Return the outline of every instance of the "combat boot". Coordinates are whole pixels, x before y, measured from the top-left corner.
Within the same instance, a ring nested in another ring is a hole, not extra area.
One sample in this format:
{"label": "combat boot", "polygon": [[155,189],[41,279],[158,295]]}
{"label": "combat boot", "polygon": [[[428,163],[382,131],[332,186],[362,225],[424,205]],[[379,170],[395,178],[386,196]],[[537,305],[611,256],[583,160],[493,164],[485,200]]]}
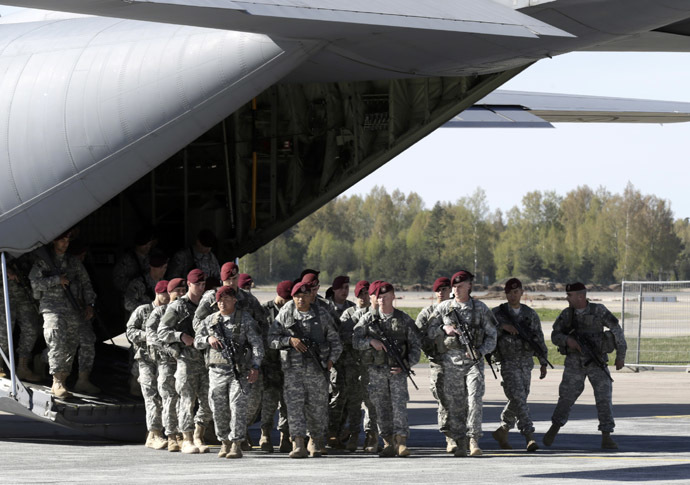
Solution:
{"label": "combat boot", "polygon": [[304,437],[299,436],[292,439],[292,445],[293,449],[289,454],[290,458],[307,458],[308,454],[304,444]]}
{"label": "combat boot", "polygon": [[455,458],[456,457],[467,457],[467,441],[463,436],[463,438],[455,440],[457,444],[457,447],[454,453]]}
{"label": "combat boot", "polygon": [[470,456],[480,456],[482,455],[482,451],[480,447],[479,446],[478,441],[476,438],[472,437],[469,440],[469,444]]}
{"label": "combat boot", "polygon": [[4,366],[0,363],[0,378],[6,378],[7,376],[6,372],[5,374]]}
{"label": "combat boot", "polygon": [[274,450],[271,438],[271,425],[265,426],[267,425],[261,427],[261,435],[260,439],[259,444],[261,450],[273,454]]}
{"label": "combat boot", "polygon": [[67,389],[65,385],[65,381],[68,375],[67,373],[57,373],[53,375],[53,383],[51,391],[56,398],[63,399],[71,397],[73,396]]}
{"label": "combat boot", "polygon": [[101,389],[94,385],[89,381],[90,373],[88,372],[79,372],[77,381],[74,387],[75,391],[84,393],[89,394],[97,394],[101,392]]}
{"label": "combat boot", "polygon": [[199,454],[199,449],[195,446],[194,442],[193,431],[187,432],[182,432],[183,438],[183,442],[181,448],[181,453],[192,454]]}
{"label": "combat boot", "polygon": [[167,448],[169,452],[180,452],[181,448],[177,441],[177,438],[175,434],[172,434],[168,436],[167,446],[169,446]]}
{"label": "combat boot", "polygon": [[457,449],[458,445],[455,439],[452,437],[450,433],[444,433],[446,437],[446,444],[447,442],[446,451],[448,453],[454,453]]}
{"label": "combat boot", "polygon": [[40,381],[41,377],[39,375],[32,372],[28,365],[29,359],[25,357],[20,357],[18,360],[18,365],[16,368],[16,377],[23,381],[36,382]]}
{"label": "combat boot", "polygon": [[378,432],[373,430],[367,431],[367,438],[368,442],[363,450],[368,453],[378,453],[379,442],[378,438],[379,438]]}
{"label": "combat boot", "polygon": [[383,449],[378,453],[379,457],[394,457],[396,454],[396,450],[394,445],[393,436],[384,436],[382,437],[384,444]]}
{"label": "combat boot", "polygon": [[406,444],[407,437],[402,435],[395,435],[395,451],[397,456],[402,457],[408,457],[411,453],[409,449]]}
{"label": "combat boot", "polygon": [[508,439],[509,430],[502,426],[498,428],[493,432],[492,431],[492,436],[498,443],[501,449],[512,449],[512,446],[509,444]]}
{"label": "combat boot", "polygon": [[244,440],[242,440],[240,444],[241,450],[246,451],[251,451],[252,449],[252,445],[250,441],[251,440],[246,439]]}
{"label": "combat boot", "polygon": [[199,424],[195,424],[195,430],[193,436],[194,445],[199,449],[199,453],[205,453],[209,452],[209,448],[204,442],[204,438],[206,427]]}
{"label": "combat boot", "polygon": [[536,441],[534,438],[532,433],[527,433],[526,435],[525,433],[526,446],[526,450],[529,452],[533,452],[539,449],[538,445]]}
{"label": "combat boot", "polygon": [[351,431],[350,435],[346,444],[346,450],[350,452],[356,452],[358,444],[359,432],[353,431]]}
{"label": "combat boot", "polygon": [[231,443],[230,451],[227,453],[226,458],[230,459],[241,458],[243,457],[242,449],[241,448],[240,441],[236,440]]}
{"label": "combat boot", "polygon": [[160,430],[155,430],[151,432],[151,439],[150,437],[151,444],[150,448],[157,450],[165,449],[168,445],[168,441],[164,438]]}
{"label": "combat boot", "polygon": [[322,456],[321,449],[317,441],[312,437],[311,436],[307,445],[307,449],[309,453],[309,456],[313,458],[320,457]]}
{"label": "combat boot", "polygon": [[176,443],[180,450],[181,451],[184,440],[183,433],[177,433],[175,436]]}
{"label": "combat boot", "polygon": [[332,436],[328,438],[328,442],[327,443],[328,447],[336,449],[342,449],[342,445],[339,438],[336,436]]}
{"label": "combat boot", "polygon": [[220,458],[225,458],[228,452],[230,451],[232,443],[228,440],[223,440],[221,444],[221,447],[219,451],[218,456]]}
{"label": "combat boot", "polygon": [[602,449],[618,449],[618,446],[616,442],[612,440],[611,435],[610,437],[610,432],[602,432],[602,443],[601,445]]}
{"label": "combat boot", "polygon": [[561,427],[559,425],[553,424],[551,426],[543,438],[543,444],[546,446],[551,446],[553,442]]}
{"label": "combat boot", "polygon": [[152,444],[153,434],[150,430],[147,434],[147,436],[145,442],[145,447],[152,448]]}
{"label": "combat boot", "polygon": [[289,436],[287,432],[282,432],[282,430],[280,434],[280,438],[279,451],[282,453],[289,453],[293,450],[293,445],[290,440]]}

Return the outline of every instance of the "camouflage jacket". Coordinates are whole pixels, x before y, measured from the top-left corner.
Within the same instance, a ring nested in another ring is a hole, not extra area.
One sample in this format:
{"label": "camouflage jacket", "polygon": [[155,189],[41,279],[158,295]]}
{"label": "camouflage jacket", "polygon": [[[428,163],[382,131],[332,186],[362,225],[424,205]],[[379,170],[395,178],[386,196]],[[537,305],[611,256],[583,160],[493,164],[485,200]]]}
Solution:
{"label": "camouflage jacket", "polygon": [[87,272],[82,263],[75,257],[69,254],[59,255],[55,254],[51,248],[46,248],[46,255],[51,255],[57,271],[44,260],[40,258],[36,260],[29,274],[29,278],[34,294],[40,302],[40,312],[79,311],[74,308],[60,283],[60,275],[64,273],[70,282],[68,289],[75,298],[79,306],[94,305],[96,297]]}
{"label": "camouflage jacket", "polygon": [[507,302],[491,309],[498,324],[497,331],[497,343],[494,355],[498,361],[523,360],[531,358],[536,355],[531,345],[518,335],[513,335],[502,329],[503,325],[519,325],[527,335],[531,335],[533,341],[542,351],[544,355],[537,357],[541,365],[547,365],[546,359],[548,351],[545,342],[540,320],[536,312],[528,306],[521,303],[519,313],[515,313]]}

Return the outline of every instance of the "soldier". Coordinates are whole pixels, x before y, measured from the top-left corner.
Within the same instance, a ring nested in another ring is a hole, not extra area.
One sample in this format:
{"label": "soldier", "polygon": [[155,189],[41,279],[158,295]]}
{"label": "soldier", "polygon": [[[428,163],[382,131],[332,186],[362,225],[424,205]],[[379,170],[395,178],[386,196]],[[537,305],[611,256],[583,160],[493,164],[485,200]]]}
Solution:
{"label": "soldier", "polygon": [[239,274],[238,283],[238,287],[245,291],[250,292],[254,282],[252,278],[249,274],[245,273],[241,273]]}
{"label": "soldier", "polygon": [[[311,290],[312,302],[315,305],[321,306],[329,312],[334,322],[339,322],[339,315],[332,301],[319,295],[318,291],[320,288],[320,282],[318,276],[320,271],[309,269],[305,269],[302,273],[301,279],[300,281],[308,284]],[[292,302],[287,304],[292,305]]]}
{"label": "soldier", "polygon": [[167,279],[184,276],[193,269],[199,269],[208,277],[221,279],[219,263],[212,251],[217,242],[216,236],[209,229],[204,229],[199,232],[193,245],[174,254],[170,262],[166,273]]}
{"label": "soldier", "polygon": [[[179,398],[175,384],[175,375],[177,367],[177,362],[174,351],[170,346],[163,343],[158,336],[158,329],[160,321],[167,309],[167,304],[154,307],[145,323],[146,335],[146,343],[150,353],[157,365],[157,388],[162,401],[162,421],[168,441],[168,452],[180,452],[183,441],[182,436],[179,431],[179,423],[177,409]],[[187,293],[187,285],[185,280],[181,278],[175,278],[167,284],[167,292],[172,303]]]}
{"label": "soldier", "polygon": [[307,454],[304,444],[308,429],[310,435],[309,452],[312,457],[320,457],[324,451],[324,440],[328,423],[328,372],[342,352],[342,346],[333,321],[329,313],[322,307],[312,306],[311,290],[308,284],[302,282],[295,284],[291,292],[294,305],[284,305],[271,327],[269,338],[271,348],[281,350],[281,364],[284,375],[284,396],[287,407],[289,426],[293,448],[290,458],[305,458]]}
{"label": "soldier", "polygon": [[559,397],[557,405],[552,416],[552,425],[543,438],[543,443],[547,446],[551,446],[560,428],[566,424],[571,408],[584,389],[584,379],[588,378],[593,388],[599,421],[599,429],[602,433],[602,449],[617,449],[618,445],[610,438],[615,426],[612,409],[612,379],[607,366],[608,354],[616,350],[615,366],[617,371],[623,368],[627,346],[623,332],[616,317],[603,305],[589,302],[586,295],[586,288],[580,281],[566,286],[567,299],[570,307],[563,310],[554,323],[551,339],[561,353],[566,355],[562,380],[559,389]]}
{"label": "soldier", "polygon": [[[262,338],[256,330],[256,322],[245,312],[236,308],[235,289],[229,286],[221,286],[216,295],[219,311],[208,316],[203,322],[200,330],[195,337],[195,347],[201,350],[207,350],[207,362],[209,366],[209,399],[213,413],[216,435],[222,444],[218,457],[239,458],[243,457],[240,443],[244,441],[247,425],[247,397],[243,380],[247,379],[250,384],[254,383],[259,376],[259,368],[264,355]],[[247,370],[247,360],[244,354],[247,346],[251,346],[251,369]],[[227,354],[221,353],[225,347]]]}
{"label": "soldier", "polygon": [[349,286],[350,278],[347,276],[339,276],[334,279],[331,287],[333,291],[333,297],[331,299],[339,318],[345,310],[351,307],[355,306],[355,304],[347,299],[349,292]]}
{"label": "soldier", "polygon": [[[502,386],[508,401],[501,415],[501,426],[491,434],[503,449],[512,449],[508,441],[508,432],[517,424],[520,433],[525,437],[527,451],[532,452],[537,450],[538,446],[533,437],[534,428],[526,401],[530,391],[531,373],[534,366],[533,356],[538,356],[540,364],[540,379],[545,379],[547,372],[548,351],[545,344],[540,320],[536,312],[527,306],[520,303],[523,292],[522,283],[516,278],[511,278],[506,282],[504,290],[506,294],[507,303],[502,304],[492,310],[498,324],[497,346],[494,355],[501,365]],[[535,352],[534,345],[540,352]]]}
{"label": "soldier", "polygon": [[162,279],[166,272],[167,268],[168,258],[163,254],[159,252],[152,252],[149,259],[149,270],[146,274],[137,276],[128,283],[124,298],[124,307],[128,312],[132,312],[138,307],[152,302],[156,296],[154,289],[158,281]]}
{"label": "soldier", "polygon": [[379,432],[384,442],[384,447],[378,456],[385,457],[399,456],[404,457],[411,455],[407,445],[409,430],[407,415],[407,404],[409,400],[407,385],[407,377],[392,355],[393,349],[387,348],[381,340],[383,336],[397,344],[401,357],[409,368],[417,364],[421,353],[421,344],[414,328],[414,321],[405,313],[393,307],[395,297],[394,288],[390,283],[382,282],[375,289],[374,294],[378,300],[379,310],[364,315],[354,328],[353,339],[353,348],[362,351],[361,357],[362,363],[368,365],[368,389],[370,398],[376,410]]}
{"label": "soldier", "polygon": [[268,341],[268,334],[271,327],[280,310],[291,297],[291,292],[293,285],[292,281],[286,280],[279,283],[276,288],[276,298],[262,305],[266,316],[262,328],[262,335],[264,339],[265,354],[262,363],[261,372],[263,376],[263,389],[261,409],[261,437],[259,443],[262,450],[271,453],[273,452],[273,445],[271,439],[271,430],[273,426],[275,413],[279,409],[279,416],[278,429],[280,433],[280,439],[279,452],[290,452],[292,448],[289,432],[287,414],[283,397],[283,374],[280,363],[280,354],[278,350],[269,348]]}
{"label": "soldier", "polygon": [[115,287],[119,292],[124,293],[130,281],[139,276],[145,276],[149,271],[149,251],[156,245],[157,240],[151,227],[138,231],[135,237],[134,248],[124,253],[116,263],[113,268],[113,283]]}
{"label": "soldier", "polygon": [[[209,451],[204,442],[204,433],[213,416],[208,403],[208,374],[202,353],[194,347],[194,333],[193,322],[194,314],[203,295],[205,286],[205,274],[200,269],[193,269],[187,276],[189,289],[186,294],[168,305],[158,327],[158,336],[161,341],[170,345],[177,355],[177,369],[175,373],[176,389],[179,396],[178,412],[180,429],[183,435],[182,453],[205,453]],[[199,406],[196,415],[193,414],[197,401]]]}
{"label": "soldier", "polygon": [[[153,302],[140,305],[132,312],[126,326],[126,335],[135,350],[134,358],[139,368],[139,381],[145,405],[147,428],[148,432],[144,446],[158,450],[168,447],[168,441],[162,436],[162,401],[157,388],[157,381],[158,375],[155,357],[149,350],[147,346],[147,334],[145,326],[146,321],[154,308],[168,305],[170,297],[167,291],[168,281],[162,280],[157,282],[154,289],[156,295]],[[151,347],[152,352],[155,347]]]}
{"label": "soldier", "polygon": [[430,390],[438,404],[437,415],[438,424],[440,432],[446,434],[447,452],[454,453],[457,448],[455,441],[449,437],[448,416],[448,410],[444,390],[442,358],[443,349],[443,336],[439,335],[433,340],[428,338],[429,327],[437,327],[439,323],[435,319],[434,313],[437,307],[443,302],[450,299],[451,286],[449,277],[441,277],[436,279],[433,285],[436,301],[431,305],[420,312],[415,323],[418,330],[423,350],[430,362]]}
{"label": "soldier", "polygon": [[[436,339],[439,334],[444,335],[443,369],[444,393],[447,401],[448,419],[447,439],[455,442],[456,449],[454,456],[464,458],[467,454],[467,437],[469,437],[470,456],[479,456],[483,454],[477,442],[481,436],[482,408],[484,389],[484,373],[483,356],[493,351],[496,343],[496,323],[492,313],[484,303],[471,298],[472,282],[474,277],[469,271],[461,270],[453,275],[451,279],[455,298],[439,304],[435,313],[438,317],[439,324],[430,329],[428,335],[430,339]],[[451,441],[448,446],[454,446]]]}

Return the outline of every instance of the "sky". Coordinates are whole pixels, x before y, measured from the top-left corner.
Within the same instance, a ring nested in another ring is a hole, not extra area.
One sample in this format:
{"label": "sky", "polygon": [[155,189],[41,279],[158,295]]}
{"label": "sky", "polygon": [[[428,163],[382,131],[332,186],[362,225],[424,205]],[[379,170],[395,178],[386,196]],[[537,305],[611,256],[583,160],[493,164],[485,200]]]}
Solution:
{"label": "sky", "polygon": [[[583,184],[595,189],[603,185],[612,193],[621,193],[629,181],[644,194],[653,194],[668,201],[676,218],[690,217],[690,167],[687,154],[690,137],[690,123],[660,125],[640,124],[578,124],[560,123],[554,129],[440,128],[425,138],[344,193],[365,195],[376,185],[385,187],[389,192],[398,189],[405,193],[417,192],[429,208],[439,201],[454,202],[475,192],[477,186],[485,190],[490,210],[500,208],[504,213],[514,206],[519,206],[526,192],[552,190],[562,195]],[[690,102],[690,54],[652,53],[573,53],[540,61],[504,85],[501,89]],[[14,8],[0,6],[0,14],[10,13]]]}

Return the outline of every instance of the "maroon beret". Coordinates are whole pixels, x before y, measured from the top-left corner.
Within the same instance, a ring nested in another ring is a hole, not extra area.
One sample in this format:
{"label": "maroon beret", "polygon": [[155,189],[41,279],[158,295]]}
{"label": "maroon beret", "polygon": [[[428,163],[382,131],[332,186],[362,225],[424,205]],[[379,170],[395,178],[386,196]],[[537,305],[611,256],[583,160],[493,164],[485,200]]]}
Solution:
{"label": "maroon beret", "polygon": [[299,293],[308,293],[311,291],[311,287],[308,283],[302,282],[298,282],[300,283],[295,284],[292,289],[291,292],[291,296],[294,296]]}
{"label": "maroon beret", "polygon": [[205,273],[202,270],[198,269],[193,269],[188,273],[187,278],[188,283],[191,283],[196,284],[205,281],[206,277]]}
{"label": "maroon beret", "polygon": [[361,280],[356,284],[354,292],[355,296],[358,297],[360,293],[360,292],[364,290],[368,292],[370,286],[368,281],[364,280]]}
{"label": "maroon beret", "polygon": [[155,286],[155,290],[154,288],[155,293],[160,294],[165,293],[168,291],[168,287],[169,281],[165,280],[160,280]]}
{"label": "maroon beret", "polygon": [[304,277],[305,275],[309,274],[313,274],[318,276],[320,273],[321,272],[313,269],[306,269],[302,271],[300,275],[300,282]]}
{"label": "maroon beret", "polygon": [[508,293],[514,289],[521,288],[522,288],[522,284],[520,280],[516,278],[510,278],[505,284],[504,290],[506,294],[507,293]]}
{"label": "maroon beret", "polygon": [[239,288],[243,288],[248,285],[250,285],[250,288],[253,283],[253,279],[252,278],[249,274],[245,273],[240,273],[238,283]]}
{"label": "maroon beret", "polygon": [[377,286],[374,294],[375,294],[377,298],[379,296],[393,291],[394,289],[393,285],[387,282],[380,282]]}
{"label": "maroon beret", "polygon": [[318,275],[313,273],[309,273],[305,275],[304,275],[301,281],[301,283],[306,283],[311,288],[319,285],[319,282]]}
{"label": "maroon beret", "polygon": [[467,280],[472,280],[474,277],[474,275],[468,271],[464,270],[459,270],[461,271],[456,272],[451,279],[452,285],[454,285],[458,284]]}
{"label": "maroon beret", "polygon": [[170,293],[176,289],[182,287],[182,288],[186,288],[186,281],[182,278],[175,278],[171,280],[170,280],[167,286],[167,290],[169,294]]}
{"label": "maroon beret", "polygon": [[218,302],[224,295],[236,296],[236,292],[233,287],[227,286],[222,286],[217,290],[216,295],[216,301]]}
{"label": "maroon beret", "polygon": [[374,295],[378,286],[384,281],[380,280],[376,280],[370,284],[368,291],[369,295]]}
{"label": "maroon beret", "polygon": [[293,287],[293,282],[289,280],[284,280],[279,283],[276,288],[277,294],[282,298],[288,300],[291,296],[291,291]]}
{"label": "maroon beret", "polygon": [[233,262],[226,262],[221,268],[221,280],[224,281],[228,280],[238,274],[239,269],[238,265]]}
{"label": "maroon beret", "polygon": [[333,290],[337,290],[342,288],[345,284],[349,284],[350,280],[349,276],[344,276],[343,275],[336,277],[333,281],[332,286]]}
{"label": "maroon beret", "polygon": [[574,282],[576,283],[571,283],[566,285],[566,292],[574,292],[586,290],[586,288],[584,284],[580,282]]}
{"label": "maroon beret", "polygon": [[440,278],[436,279],[433,285],[433,291],[435,292],[439,291],[439,289],[443,287],[447,287],[450,288],[451,286],[450,279],[446,277],[438,277]]}

